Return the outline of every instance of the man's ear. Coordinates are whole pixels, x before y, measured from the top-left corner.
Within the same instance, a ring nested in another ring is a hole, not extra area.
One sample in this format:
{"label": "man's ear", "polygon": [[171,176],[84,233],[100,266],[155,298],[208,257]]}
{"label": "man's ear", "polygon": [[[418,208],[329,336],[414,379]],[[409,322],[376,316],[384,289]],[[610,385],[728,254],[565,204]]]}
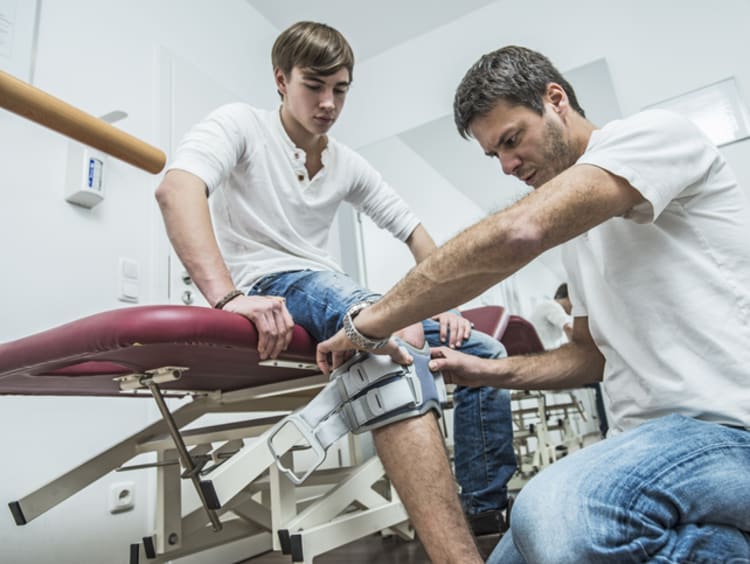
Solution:
{"label": "man's ear", "polygon": [[564,89],[559,83],[552,82],[547,85],[547,90],[545,96],[545,102],[549,103],[554,111],[559,114],[564,115],[569,109],[569,101],[566,93]]}
{"label": "man's ear", "polygon": [[276,67],[274,70],[274,78],[276,86],[278,92],[282,98],[286,95],[287,83],[288,78],[280,68]]}

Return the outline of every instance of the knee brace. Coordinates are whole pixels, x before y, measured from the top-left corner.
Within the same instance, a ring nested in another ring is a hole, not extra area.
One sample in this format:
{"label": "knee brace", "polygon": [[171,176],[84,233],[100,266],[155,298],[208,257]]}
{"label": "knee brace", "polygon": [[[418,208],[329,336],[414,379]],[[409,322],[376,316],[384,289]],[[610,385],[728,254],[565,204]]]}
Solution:
{"label": "knee brace", "polygon": [[[331,381],[306,406],[295,411],[276,424],[269,434],[268,445],[280,470],[299,486],[324,461],[327,449],[348,432],[361,433],[405,419],[422,415],[432,409],[441,416],[442,405],[448,400],[442,374],[429,371],[430,350],[427,344],[420,350],[400,340],[399,345],[406,348],[414,359],[413,365],[405,366],[394,363],[388,356],[359,353],[331,373]],[[298,475],[284,465],[280,457],[293,447],[302,443],[316,454],[315,462],[302,475]]]}

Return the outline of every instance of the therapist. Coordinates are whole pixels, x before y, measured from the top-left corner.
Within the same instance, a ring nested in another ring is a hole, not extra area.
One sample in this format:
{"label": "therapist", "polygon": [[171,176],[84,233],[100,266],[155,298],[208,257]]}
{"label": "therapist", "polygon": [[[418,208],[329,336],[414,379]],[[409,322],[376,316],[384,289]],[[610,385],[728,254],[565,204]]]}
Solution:
{"label": "therapist", "polygon": [[[750,562],[750,277],[749,212],[745,195],[719,150],[686,118],[664,111],[648,111],[598,127],[586,119],[572,88],[546,57],[523,47],[509,46],[484,55],[467,73],[455,94],[454,115],[460,134],[474,137],[488,157],[497,159],[505,174],[512,175],[536,189],[522,200],[467,229],[418,265],[375,305],[362,311],[355,321],[359,331],[371,338],[384,338],[398,328],[473,297],[513,273],[546,250],[561,244],[575,320],[570,344],[538,355],[481,360],[444,347],[435,350],[431,368],[443,370],[448,380],[465,385],[531,389],[567,388],[602,380],[617,435],[564,458],[537,475],[522,491],[513,509],[512,525],[491,556],[489,562]],[[342,332],[318,346],[318,364],[326,371],[351,344]],[[384,350],[398,361],[408,361],[393,342]]]}

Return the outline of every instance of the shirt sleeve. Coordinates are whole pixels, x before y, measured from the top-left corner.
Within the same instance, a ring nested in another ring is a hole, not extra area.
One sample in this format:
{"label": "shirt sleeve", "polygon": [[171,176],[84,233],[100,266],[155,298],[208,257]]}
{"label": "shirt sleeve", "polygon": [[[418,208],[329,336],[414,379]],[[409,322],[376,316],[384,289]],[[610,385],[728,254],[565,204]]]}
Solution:
{"label": "shirt sleeve", "polygon": [[647,200],[635,207],[625,216],[639,223],[653,222],[663,211],[670,202],[702,178],[714,160],[717,150],[707,137],[687,118],[664,110],[652,110],[640,113],[627,119],[611,122],[602,129],[594,132],[588,148],[576,163],[594,165],[626,180]]}
{"label": "shirt sleeve", "polygon": [[573,318],[578,317],[588,317],[587,307],[581,287],[581,284],[578,275],[579,270],[578,265],[578,256],[574,247],[576,239],[562,244],[562,259],[568,279],[567,279],[569,298],[572,304],[571,315]]}
{"label": "shirt sleeve", "polygon": [[565,311],[561,305],[556,302],[551,302],[555,307],[550,307],[546,317],[551,324],[561,330],[563,330],[565,326],[571,324],[572,320],[570,316]]}
{"label": "shirt sleeve", "polygon": [[396,192],[366,160],[352,151],[353,164],[356,168],[356,180],[346,199],[351,204],[360,212],[365,213],[379,228],[388,230],[395,237],[404,243],[420,222],[403,199]]}
{"label": "shirt sleeve", "polygon": [[239,161],[248,148],[248,135],[257,129],[251,107],[245,104],[236,103],[223,106],[215,110],[202,121],[191,128],[181,140],[175,153],[175,158],[168,168],[185,170],[201,178],[206,185],[210,194],[222,183]]}

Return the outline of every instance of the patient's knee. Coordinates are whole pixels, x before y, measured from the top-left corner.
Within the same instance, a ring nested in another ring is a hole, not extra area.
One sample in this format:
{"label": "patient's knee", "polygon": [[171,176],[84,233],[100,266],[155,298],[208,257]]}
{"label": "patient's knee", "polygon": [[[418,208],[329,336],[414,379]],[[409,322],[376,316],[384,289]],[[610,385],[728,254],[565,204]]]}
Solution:
{"label": "patient's knee", "polygon": [[425,413],[393,422],[381,427],[371,430],[377,446],[380,441],[404,435],[404,440],[419,444],[420,437],[434,434],[434,431],[439,431],[437,414],[433,409]]}
{"label": "patient's knee", "polygon": [[424,346],[425,340],[423,327],[421,323],[417,323],[404,328],[394,334],[399,337],[411,345],[417,348],[421,348]]}

